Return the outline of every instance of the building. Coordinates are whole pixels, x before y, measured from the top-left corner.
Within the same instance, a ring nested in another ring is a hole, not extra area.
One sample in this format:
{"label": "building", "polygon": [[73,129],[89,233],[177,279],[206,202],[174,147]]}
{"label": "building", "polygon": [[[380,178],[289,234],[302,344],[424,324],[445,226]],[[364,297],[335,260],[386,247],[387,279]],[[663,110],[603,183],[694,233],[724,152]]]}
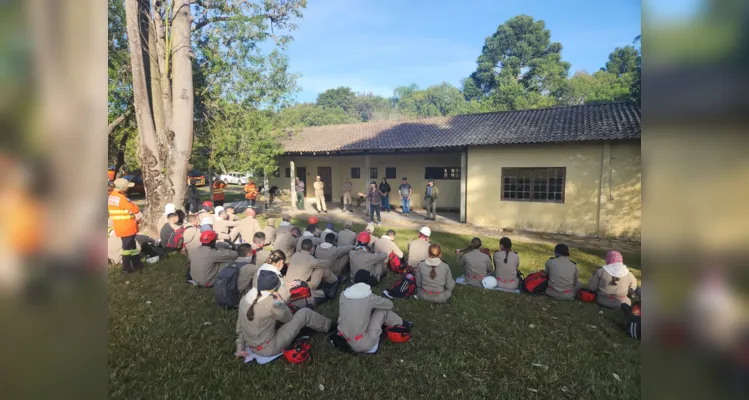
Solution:
{"label": "building", "polygon": [[433,178],[441,193],[437,208],[460,210],[460,221],[483,226],[611,237],[640,238],[641,220],[640,110],[635,104],[612,103],[432,118],[408,121],[391,121],[306,128],[284,142],[285,154],[279,158],[279,176],[273,183],[288,189],[294,176],[300,176],[306,183],[306,197],[313,197],[312,183],[318,174],[326,183],[326,198],[338,203],[344,178],[350,178],[356,191],[365,193],[370,181],[387,177],[393,188],[391,203],[400,206],[397,188],[402,177],[406,176],[413,187],[412,207],[422,207],[426,181]]}

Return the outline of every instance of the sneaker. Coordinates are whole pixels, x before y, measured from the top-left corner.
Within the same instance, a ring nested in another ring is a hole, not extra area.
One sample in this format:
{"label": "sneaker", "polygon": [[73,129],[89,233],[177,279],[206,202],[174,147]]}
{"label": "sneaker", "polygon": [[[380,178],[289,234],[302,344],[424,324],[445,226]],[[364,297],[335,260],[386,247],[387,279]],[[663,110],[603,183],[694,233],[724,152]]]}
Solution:
{"label": "sneaker", "polygon": [[378,221],[376,225],[379,226],[382,224],[379,222]]}
{"label": "sneaker", "polygon": [[413,330],[412,329],[414,325],[414,323],[409,321],[403,320],[403,324],[402,325],[406,327],[409,331],[409,332]]}
{"label": "sneaker", "polygon": [[149,264],[154,264],[159,261],[160,257],[157,255],[146,259],[146,262]]}
{"label": "sneaker", "polygon": [[393,297],[389,294],[388,290],[383,290],[383,295],[384,295],[389,298],[393,299],[395,297]]}
{"label": "sneaker", "polygon": [[413,295],[412,297],[416,300],[418,300],[418,299],[417,295]]}

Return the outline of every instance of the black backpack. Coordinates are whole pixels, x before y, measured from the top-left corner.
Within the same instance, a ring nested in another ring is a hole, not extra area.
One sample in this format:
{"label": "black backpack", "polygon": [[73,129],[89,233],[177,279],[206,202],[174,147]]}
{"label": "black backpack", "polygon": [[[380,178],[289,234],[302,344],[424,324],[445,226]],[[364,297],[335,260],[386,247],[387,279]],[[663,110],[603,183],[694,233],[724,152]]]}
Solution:
{"label": "black backpack", "polygon": [[213,289],[216,300],[220,306],[230,308],[237,308],[241,299],[241,294],[238,288],[238,279],[239,269],[249,263],[241,261],[242,262],[234,261],[225,266],[215,279],[213,285]]}

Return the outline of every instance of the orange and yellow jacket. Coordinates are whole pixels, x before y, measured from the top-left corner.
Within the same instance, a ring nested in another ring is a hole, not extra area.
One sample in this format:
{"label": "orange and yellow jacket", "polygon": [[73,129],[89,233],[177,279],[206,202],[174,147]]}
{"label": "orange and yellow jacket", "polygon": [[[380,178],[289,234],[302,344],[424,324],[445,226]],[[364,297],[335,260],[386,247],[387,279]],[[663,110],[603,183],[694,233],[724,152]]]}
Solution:
{"label": "orange and yellow jacket", "polygon": [[251,182],[247,184],[244,188],[244,189],[246,193],[245,198],[249,200],[256,199],[257,195],[257,188],[255,184]]}
{"label": "orange and yellow jacket", "polygon": [[224,189],[227,185],[223,182],[219,180],[215,180],[212,186],[213,200],[217,200],[222,201],[225,199],[224,194]]}
{"label": "orange and yellow jacket", "polygon": [[117,190],[113,190],[108,197],[108,212],[113,224],[114,232],[117,237],[125,237],[135,235],[138,231],[138,224],[136,220],[136,216],[140,211],[137,205],[133,204],[123,193]]}

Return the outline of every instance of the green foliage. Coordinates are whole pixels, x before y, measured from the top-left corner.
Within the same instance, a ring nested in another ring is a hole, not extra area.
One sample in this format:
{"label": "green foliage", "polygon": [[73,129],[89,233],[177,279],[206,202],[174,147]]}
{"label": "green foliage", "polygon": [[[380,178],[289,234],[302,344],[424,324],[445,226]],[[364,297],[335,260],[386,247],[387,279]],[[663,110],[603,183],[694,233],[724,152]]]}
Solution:
{"label": "green foliage", "polygon": [[124,1],[120,0],[108,0],[108,106],[109,122],[111,122],[126,110],[132,102],[133,95],[132,90],[132,76],[130,72],[130,59],[127,40]]}
{"label": "green foliage", "polygon": [[638,65],[638,59],[640,56],[639,50],[630,45],[631,46],[620,47],[616,48],[609,56],[609,60],[603,70],[619,77],[625,74],[634,72]]}
{"label": "green foliage", "polygon": [[319,126],[360,122],[360,121],[350,116],[342,109],[338,107],[326,108],[316,106],[314,103],[303,103],[281,109],[278,114],[278,121],[280,126],[287,127]]}
{"label": "green foliage", "polygon": [[316,101],[317,106],[324,108],[340,108],[346,113],[351,112],[354,108],[356,100],[356,96],[351,88],[342,86],[337,88],[327,90],[319,94]]}

